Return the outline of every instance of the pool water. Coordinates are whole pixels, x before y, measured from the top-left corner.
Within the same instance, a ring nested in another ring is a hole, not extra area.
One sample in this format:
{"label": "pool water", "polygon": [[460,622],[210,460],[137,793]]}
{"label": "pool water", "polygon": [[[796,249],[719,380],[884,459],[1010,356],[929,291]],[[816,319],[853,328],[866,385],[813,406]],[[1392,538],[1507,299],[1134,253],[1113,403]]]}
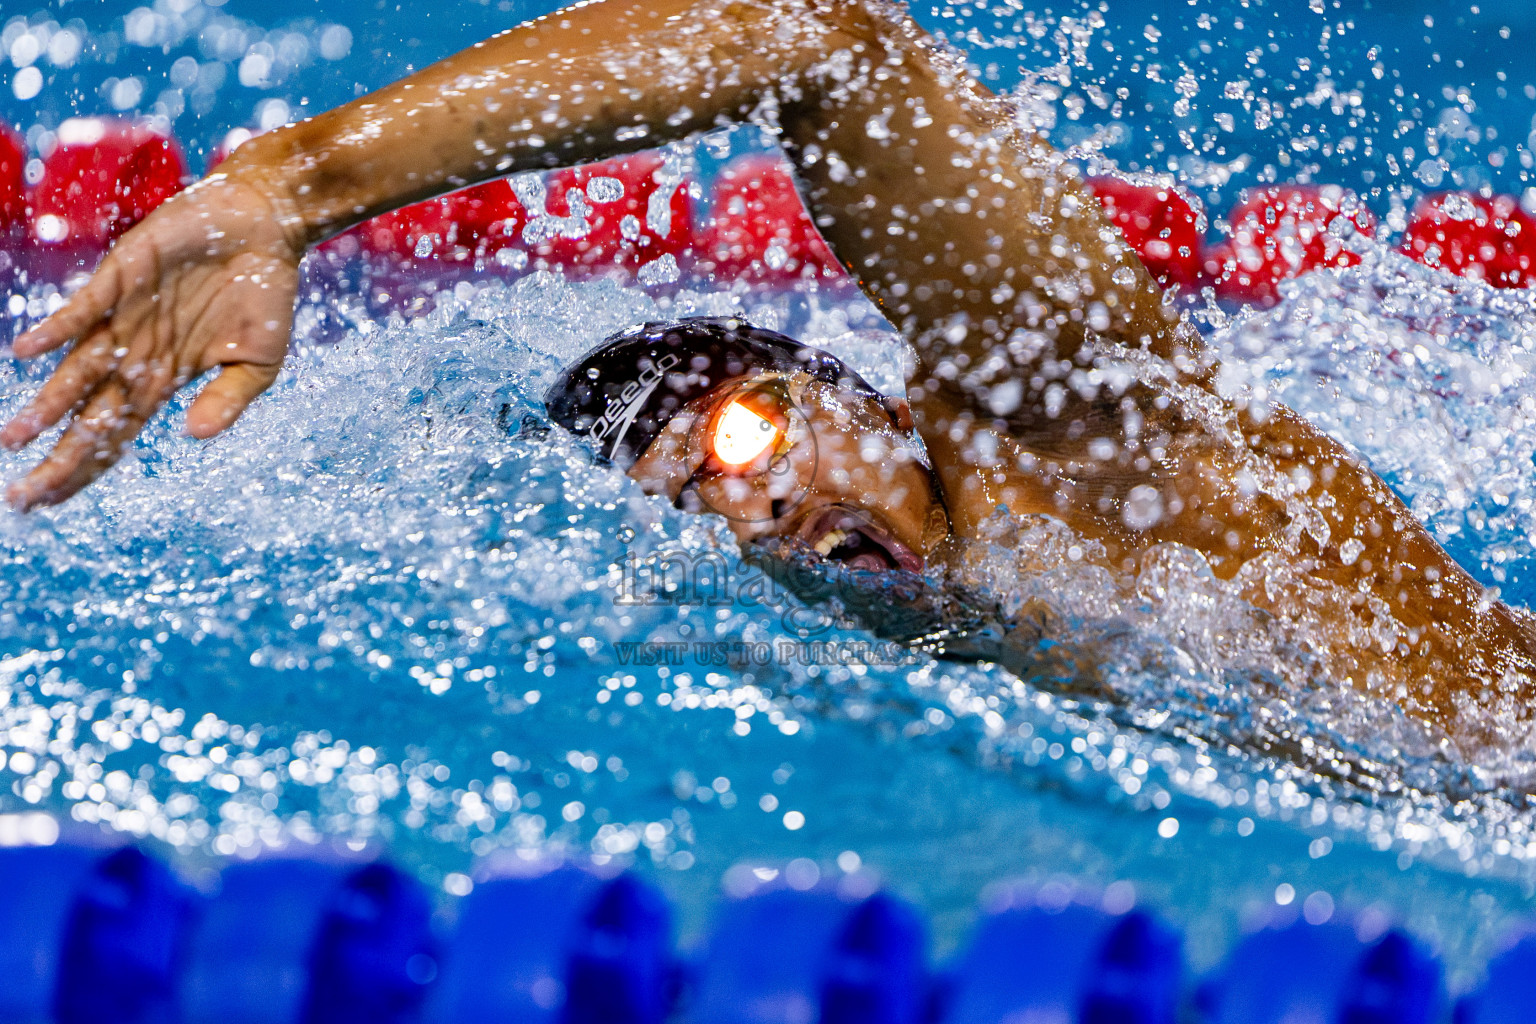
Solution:
{"label": "pool water", "polygon": [[[0,815],[50,811],[70,834],[137,836],[179,851],[184,870],[297,842],[382,850],[450,893],[468,890],[477,858],[566,850],[641,867],[681,904],[691,933],[723,879],[805,857],[823,874],[870,869],[932,915],[941,951],[957,940],[988,884],[1010,878],[1120,881],[1187,930],[1193,966],[1213,965],[1245,922],[1275,903],[1300,903],[1310,919],[1345,911],[1388,914],[1432,942],[1462,987],[1536,895],[1536,838],[1524,796],[1532,748],[1471,763],[1399,714],[1296,669],[1298,638],[1267,627],[1193,559],[1170,550],[1125,590],[1078,566],[1059,530],[1023,523],[1030,559],[989,564],[1000,601],[1044,601],[1074,635],[1096,636],[1119,699],[1108,705],[1066,698],[998,669],[880,653],[869,665],[825,657],[875,638],[761,579],[720,522],[671,510],[546,423],[539,397],[560,365],[611,331],[649,317],[736,312],[842,354],[879,386],[897,387],[900,348],[870,307],[846,286],[760,293],[724,282],[569,280],[550,274],[446,283],[416,317],[372,313],[353,288],[318,267],[310,276],[289,371],[228,436],[202,444],[179,435],[179,404],[151,426],[121,469],[62,509],[0,517],[5,602],[0,607]],[[1536,101],[1514,48],[1532,16],[1518,4],[1315,4],[1109,4],[1028,14],[1007,3],[918,9],[1038,124],[1089,164],[1175,172],[1218,213],[1247,185],[1275,179],[1337,182],[1360,190],[1391,226],[1419,191],[1451,186],[1525,192]],[[1529,296],[1436,275],[1377,243],[1359,268],[1297,280],[1273,311],[1237,314],[1197,300],[1193,314],[1228,362],[1224,387],[1257,389],[1302,411],[1364,454],[1469,568],[1515,603],[1532,604],[1536,310]],[[154,6],[56,4],[6,18],[0,108],[39,148],[64,116],[118,111],[162,117],[197,159],[235,125],[275,124],[342,101],[533,13],[528,5],[460,2],[402,13],[395,4],[160,0]],[[692,591],[638,601],[632,581],[667,559],[723,567],[724,601]],[[0,366],[0,414],[16,409],[45,367]],[[699,164],[764,144],[748,130],[698,147]],[[45,311],[57,288],[33,282],[6,331]],[[30,456],[3,454],[0,475],[16,475]]]}

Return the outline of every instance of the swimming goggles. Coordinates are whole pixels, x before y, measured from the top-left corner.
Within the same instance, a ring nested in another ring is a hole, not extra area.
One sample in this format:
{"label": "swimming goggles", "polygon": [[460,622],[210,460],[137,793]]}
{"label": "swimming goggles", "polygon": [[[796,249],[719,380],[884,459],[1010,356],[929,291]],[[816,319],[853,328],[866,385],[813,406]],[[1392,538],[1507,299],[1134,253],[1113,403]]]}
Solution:
{"label": "swimming goggles", "polygon": [[705,456],[684,483],[675,504],[687,510],[686,496],[708,506],[697,493],[699,486],[709,479],[724,477],[772,486],[777,482],[788,484],[791,490],[798,490],[799,460],[790,457],[809,446],[810,425],[800,405],[805,382],[799,374],[770,373],[727,388],[701,419],[699,444]]}

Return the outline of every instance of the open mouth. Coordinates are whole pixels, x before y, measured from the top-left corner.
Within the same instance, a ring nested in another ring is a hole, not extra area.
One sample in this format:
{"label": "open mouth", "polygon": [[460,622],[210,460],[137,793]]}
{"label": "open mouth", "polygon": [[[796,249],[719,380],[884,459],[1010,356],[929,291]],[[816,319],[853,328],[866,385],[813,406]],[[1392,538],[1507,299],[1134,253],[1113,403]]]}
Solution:
{"label": "open mouth", "polygon": [[868,514],[834,505],[812,514],[797,532],[798,539],[808,546],[818,560],[840,563],[853,570],[868,572],[906,571],[922,572],[924,559],[875,523]]}

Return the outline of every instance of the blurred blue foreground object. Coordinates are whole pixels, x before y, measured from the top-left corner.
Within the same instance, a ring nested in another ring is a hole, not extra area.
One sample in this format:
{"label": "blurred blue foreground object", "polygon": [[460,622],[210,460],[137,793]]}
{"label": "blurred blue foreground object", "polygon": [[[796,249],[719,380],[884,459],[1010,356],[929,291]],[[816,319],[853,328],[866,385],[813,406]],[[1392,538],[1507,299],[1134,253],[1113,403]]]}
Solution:
{"label": "blurred blue foreground object", "polygon": [[1207,1024],[1438,1024],[1446,1012],[1440,964],[1401,929],[1389,929],[1375,936],[1339,921],[1315,925],[1283,917],[1240,941],[1214,979],[1202,988],[1198,1000]]}
{"label": "blurred blue foreground object", "polygon": [[1075,1024],[1173,1024],[1178,1018],[1183,973],[1180,936],[1146,912],[1132,909],[1118,915],[1054,890],[1019,890],[1002,896],[978,925],[970,945],[953,966],[940,990],[938,1019],[944,1024],[995,1024],[1004,1020],[1068,1022]]}
{"label": "blurred blue foreground object", "polygon": [[823,888],[801,891],[786,887],[767,887],[728,903],[720,911],[713,935],[698,966],[696,990],[684,1015],[698,1024],[917,1024],[922,1018],[927,980],[925,966],[926,931],[916,913],[905,904],[879,893],[854,895]]}
{"label": "blurred blue foreground object", "polygon": [[86,877],[75,897],[63,938],[61,969],[54,1013],[59,1024],[99,1024],[104,1021],[128,1024],[174,1019],[173,1001],[192,912],[191,894],[176,880],[166,866],[130,846],[102,857]]}
{"label": "blurred blue foreground object", "polygon": [[390,867],[378,864],[363,866],[277,859],[230,865],[223,871],[220,893],[209,902],[193,935],[182,991],[183,1024],[391,1024],[415,1021],[428,984],[436,971],[430,927],[430,903],[418,883]]}
{"label": "blurred blue foreground object", "polygon": [[100,854],[66,847],[31,847],[0,850],[0,878],[4,878],[5,892],[0,904],[0,1020],[25,1024],[54,1020],[53,1009],[61,973],[60,955],[75,895]]}
{"label": "blurred blue foreground object", "polygon": [[662,896],[628,874],[606,879],[572,866],[565,865],[531,873],[491,878],[479,883],[460,905],[458,926],[444,958],[443,973],[427,1019],[458,1024],[513,1021],[525,1024],[660,1024],[670,1013],[675,988],[670,911]]}
{"label": "blurred blue foreground object", "polygon": [[0,877],[6,886],[0,904],[0,1020],[10,1024],[81,1024],[107,1021],[122,1024],[167,1020],[189,914],[189,896],[164,866],[131,847],[112,852],[59,846],[0,850]]}
{"label": "blurred blue foreground object", "polygon": [[1536,932],[1524,932],[1490,963],[1485,983],[1479,990],[1464,997],[1456,1007],[1455,1024],[1526,1024],[1536,1018]]}
{"label": "blurred blue foreground object", "polygon": [[[0,849],[0,1024],[701,1024],[1446,1024],[1448,1007],[1440,963],[1428,949],[1375,914],[1308,924],[1295,906],[1280,910],[1233,948],[1221,967],[1186,999],[1180,934],[1113,886],[1098,900],[1065,883],[999,889],[959,955],[937,979],[928,970],[926,925],[916,910],[854,873],[828,883],[812,861],[793,861],[785,871],[744,868],[745,894],[721,902],[710,936],[686,971],[675,954],[672,913],[666,898],[639,878],[567,863],[510,861],[488,867],[463,899],[434,894],[389,864],[279,858],[228,862],[210,896],[194,893],[160,860],[132,847],[106,850],[59,845]],[[1457,1004],[1453,1024],[1530,1024],[1536,1017],[1536,931],[1525,931],[1489,964],[1486,983]]]}

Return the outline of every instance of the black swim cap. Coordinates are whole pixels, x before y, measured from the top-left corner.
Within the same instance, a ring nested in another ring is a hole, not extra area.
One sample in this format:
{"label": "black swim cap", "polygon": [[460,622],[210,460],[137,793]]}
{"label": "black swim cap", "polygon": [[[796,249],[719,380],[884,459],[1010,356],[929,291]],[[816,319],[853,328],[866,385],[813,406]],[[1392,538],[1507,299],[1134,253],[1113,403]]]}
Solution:
{"label": "black swim cap", "polygon": [[841,361],[827,353],[733,317],[697,317],[668,321],[648,322],[613,335],[584,356],[547,391],[544,400],[550,417],[557,423],[596,442],[599,458],[628,469],[684,406],[729,380],[767,370],[804,373],[841,388],[848,388],[880,400],[881,394]]}

